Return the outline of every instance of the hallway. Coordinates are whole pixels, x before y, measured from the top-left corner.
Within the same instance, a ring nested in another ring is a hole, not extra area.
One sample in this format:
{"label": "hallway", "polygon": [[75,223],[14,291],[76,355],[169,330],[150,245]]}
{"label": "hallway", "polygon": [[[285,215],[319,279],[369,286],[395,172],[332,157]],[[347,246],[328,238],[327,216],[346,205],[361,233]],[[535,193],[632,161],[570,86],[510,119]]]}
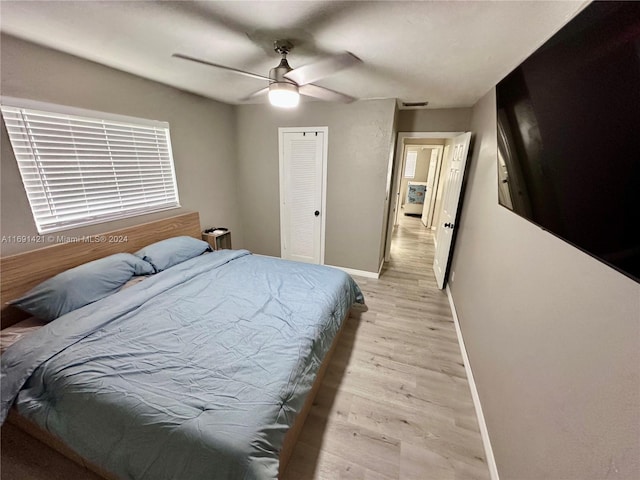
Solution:
{"label": "hallway", "polygon": [[446,294],[437,288],[431,268],[434,251],[432,233],[422,225],[418,217],[403,217],[394,234],[390,262],[386,263],[379,279],[354,277],[363,291],[368,310],[351,314],[314,405],[302,431],[285,477],[289,480],[320,479],[324,480],[347,479],[385,480],[389,479],[436,480],[459,479],[488,479],[489,475],[476,418]]}

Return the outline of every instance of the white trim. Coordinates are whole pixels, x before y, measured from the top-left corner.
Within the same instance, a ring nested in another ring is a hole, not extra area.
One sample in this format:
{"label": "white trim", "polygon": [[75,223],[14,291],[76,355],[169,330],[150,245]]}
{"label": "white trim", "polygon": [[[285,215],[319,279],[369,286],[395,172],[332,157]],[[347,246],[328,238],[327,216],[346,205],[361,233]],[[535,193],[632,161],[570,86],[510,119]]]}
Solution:
{"label": "white trim", "polygon": [[456,310],[451,292],[448,284],[446,290],[453,318],[457,336],[460,348],[465,370],[472,397],[483,444],[487,463],[491,480],[499,480],[499,476],[492,448],[488,431],[484,417],[477,389],[464,342]]}
{"label": "white trim", "polygon": [[[325,252],[326,220],[326,201],[327,179],[328,149],[328,125],[321,127],[278,127],[279,158],[279,178],[280,200],[280,219],[284,218],[284,191],[283,187],[284,171],[284,144],[283,139],[284,133],[323,132],[322,186],[321,199],[321,234],[320,257],[320,264],[324,266]],[[285,237],[282,230],[284,222],[280,221],[281,227],[280,233],[281,239],[281,258],[285,250],[284,245]]]}
{"label": "white trim", "polygon": [[[435,206],[441,170],[444,158],[444,151],[445,145],[422,145],[421,148],[426,149],[437,150],[438,153],[436,161],[436,170],[434,174],[434,183],[431,188],[431,192],[429,200],[429,212],[427,212],[427,220],[430,220],[430,226],[428,227],[423,223],[426,227],[432,229],[433,225],[433,219],[435,216]],[[424,214],[424,207],[423,209],[423,216]],[[422,215],[421,220],[422,222]]]}
{"label": "white trim", "polygon": [[63,114],[98,118],[104,120],[127,123],[134,123],[161,128],[169,128],[169,122],[154,120],[137,117],[115,114],[111,113],[56,104],[28,99],[5,96],[0,96],[0,104],[8,106],[38,110]]}
{"label": "white trim", "polygon": [[325,248],[326,226],[326,199],[328,167],[328,127],[319,127],[319,130],[324,132],[323,139],[324,144],[323,147],[323,166],[322,179],[323,183],[321,203],[322,209],[321,213],[322,217],[321,222],[321,253],[320,264],[324,266],[325,256]]}
{"label": "white trim", "polygon": [[283,186],[284,172],[284,153],[283,128],[278,128],[278,140],[279,162],[279,210],[281,249],[280,257],[282,257],[285,250],[285,237],[283,234],[283,224],[282,220],[285,216],[284,199],[284,190]]}
{"label": "white trim", "polygon": [[381,274],[385,261],[384,256],[381,260],[381,262],[378,271],[378,277],[377,277],[378,279]]}
{"label": "white trim", "polygon": [[403,140],[407,138],[426,138],[441,139],[454,138],[459,135],[465,133],[465,131],[449,131],[447,132],[398,132],[398,139]]}
{"label": "white trim", "polygon": [[339,269],[349,274],[363,277],[376,279],[379,278],[380,273],[367,271],[353,269],[339,266],[329,265],[325,265],[334,268]]}
{"label": "white trim", "polygon": [[[376,279],[379,278],[381,269],[382,269],[384,263],[384,259],[380,266],[380,270],[378,273],[374,272],[352,269],[344,267],[329,265],[323,265],[325,266],[338,269],[343,271],[352,275],[360,276],[368,278],[372,278]],[[271,255],[267,255],[259,254],[251,252],[255,256],[259,256],[271,258],[282,259],[281,257],[276,257]]]}

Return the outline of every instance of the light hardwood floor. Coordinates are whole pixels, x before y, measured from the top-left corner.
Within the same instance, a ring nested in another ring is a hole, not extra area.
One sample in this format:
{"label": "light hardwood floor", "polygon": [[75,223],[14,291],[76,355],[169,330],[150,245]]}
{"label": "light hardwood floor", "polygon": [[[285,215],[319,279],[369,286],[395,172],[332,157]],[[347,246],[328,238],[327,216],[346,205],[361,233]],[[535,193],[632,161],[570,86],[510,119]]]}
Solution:
{"label": "light hardwood floor", "polygon": [[489,475],[471,396],[446,294],[437,288],[431,267],[433,261],[434,247],[432,235],[416,217],[403,217],[393,237],[390,262],[386,264],[379,279],[355,277],[365,296],[367,310],[354,313],[348,321],[313,407],[306,421],[285,475],[285,480],[379,480],[398,479],[409,480],[488,479]]}
{"label": "light hardwood floor", "polygon": [[[394,236],[391,259],[378,280],[355,277],[365,295],[367,310],[355,313],[348,321],[314,405],[307,419],[285,476],[286,480],[369,480],[410,479],[414,480],[489,479],[476,419],[446,295],[437,289],[431,269],[433,254],[433,239],[417,218],[405,217]],[[93,480],[98,478],[10,425],[2,427],[2,453],[1,478],[5,480]]]}

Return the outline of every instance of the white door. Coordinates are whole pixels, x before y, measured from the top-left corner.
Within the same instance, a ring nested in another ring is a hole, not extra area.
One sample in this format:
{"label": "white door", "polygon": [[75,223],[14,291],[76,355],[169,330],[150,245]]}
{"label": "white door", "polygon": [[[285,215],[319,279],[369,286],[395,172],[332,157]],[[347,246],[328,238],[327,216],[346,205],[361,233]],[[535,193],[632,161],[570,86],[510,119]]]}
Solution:
{"label": "white door", "polygon": [[444,195],[442,205],[442,211],[436,231],[437,243],[433,267],[438,286],[442,289],[445,285],[453,234],[456,223],[456,219],[461,190],[469,148],[471,133],[468,132],[454,138],[453,156],[448,169],[444,186]]}
{"label": "white door", "polygon": [[324,263],[325,190],[326,182],[327,127],[305,128],[296,129],[288,128],[279,128],[280,158],[280,190],[281,258],[316,264]]}
{"label": "white door", "polygon": [[434,149],[431,150],[431,154],[427,178],[427,193],[423,207],[421,219],[422,223],[427,227],[430,227],[433,214],[433,202],[435,198],[435,187],[439,161],[439,154],[442,149]]}

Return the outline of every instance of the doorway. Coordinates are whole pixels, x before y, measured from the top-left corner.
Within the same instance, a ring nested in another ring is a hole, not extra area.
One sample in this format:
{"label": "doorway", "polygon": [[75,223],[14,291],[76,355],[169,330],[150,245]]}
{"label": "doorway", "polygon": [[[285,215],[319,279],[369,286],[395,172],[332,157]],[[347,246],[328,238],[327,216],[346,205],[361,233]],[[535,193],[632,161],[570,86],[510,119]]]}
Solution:
{"label": "doorway", "polygon": [[444,187],[441,173],[448,159],[445,153],[446,147],[452,145],[454,138],[464,132],[398,132],[395,155],[393,161],[391,185],[391,200],[389,204],[389,212],[387,226],[387,232],[385,244],[385,261],[389,261],[391,257],[391,246],[394,229],[398,228],[401,210],[400,203],[401,183],[404,165],[404,149],[406,145],[438,146],[442,148],[442,153],[440,169],[437,180],[434,184],[433,192],[433,210],[431,224],[436,225],[439,218],[439,211],[442,201],[442,192]]}
{"label": "doorway", "polygon": [[[385,261],[391,260],[391,246],[394,230],[399,228],[399,220],[402,214],[400,194],[405,165],[404,158],[405,147],[412,144],[439,148],[440,163],[435,165],[437,172],[434,172],[433,185],[430,193],[432,209],[426,212],[426,224],[421,224],[433,238],[435,243],[437,234],[441,228],[442,218],[441,212],[445,202],[443,196],[447,189],[446,181],[456,142],[460,140],[465,132],[400,132],[398,136],[392,176],[392,197],[395,201],[390,202],[385,247]],[[449,246],[444,245],[448,255]],[[420,244],[416,243],[415,247],[420,249]]]}
{"label": "doorway", "polygon": [[[408,142],[404,145],[401,169],[402,174],[399,191],[395,198],[397,203],[394,226],[398,226],[403,215],[409,215],[421,217],[422,223],[430,229],[433,216],[432,214],[435,201],[435,192],[442,159],[443,144]],[[434,139],[429,142],[439,142],[444,140]]]}

